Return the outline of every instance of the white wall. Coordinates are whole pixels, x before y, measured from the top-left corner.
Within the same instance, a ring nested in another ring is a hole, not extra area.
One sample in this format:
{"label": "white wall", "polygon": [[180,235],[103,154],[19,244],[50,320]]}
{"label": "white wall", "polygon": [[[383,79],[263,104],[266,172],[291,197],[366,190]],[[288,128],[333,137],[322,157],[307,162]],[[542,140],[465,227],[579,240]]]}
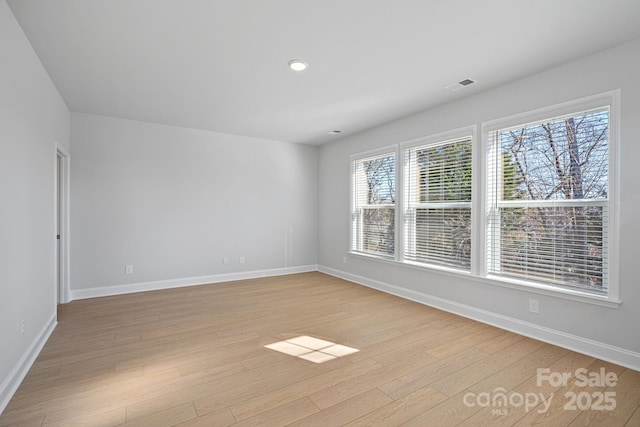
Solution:
{"label": "white wall", "polygon": [[[81,297],[192,283],[189,279],[205,276],[208,281],[216,276],[259,271],[317,265],[317,148],[313,147],[148,123],[74,113],[72,119],[73,162],[71,174],[71,280],[72,296]],[[134,274],[125,275],[125,265],[134,265]],[[223,257],[229,257],[229,265],[223,265]],[[238,263],[241,256],[245,256],[246,264]]]}
{"label": "white wall", "polygon": [[[0,142],[2,165],[0,169],[0,302],[0,413],[5,406],[43,341],[55,323],[56,306],[54,200],[54,160],[56,155],[55,140],[64,148],[69,149],[69,111],[44,69],[6,3],[2,0],[0,4]],[[24,320],[24,337],[21,332],[21,325]]]}
{"label": "white wall", "polygon": [[[640,40],[618,47],[476,95],[384,125],[321,147],[319,161],[319,264],[323,270],[410,297],[561,344],[640,368],[640,285],[638,277],[638,261],[640,257],[640,168],[637,163],[640,158],[640,82]],[[342,262],[348,247],[349,225],[349,158],[351,154],[442,132],[610,90],[621,88],[620,243],[619,262],[620,296],[624,303],[617,308],[610,308],[530,293],[454,276],[447,276],[431,270],[422,270],[349,256],[347,265]],[[541,314],[535,315],[527,311],[527,298],[539,299]]]}
{"label": "white wall", "polygon": [[[85,295],[135,284],[278,270],[321,264],[323,269],[374,285],[391,285],[401,292],[456,309],[472,308],[468,314],[488,313],[488,320],[502,319],[533,334],[549,331],[552,338],[562,334],[613,349],[614,356],[628,351],[631,366],[640,354],[640,281],[637,276],[640,234],[640,169],[636,164],[640,151],[636,138],[640,133],[640,62],[640,40],[486,92],[379,127],[319,148],[80,114],[71,115],[4,1],[0,0],[0,145],[3,154],[0,181],[0,412],[8,401],[55,322],[54,140],[68,151],[73,140],[71,211],[72,291]],[[549,297],[427,271],[350,257],[345,265],[341,260],[348,248],[349,210],[349,155],[358,152],[521,112],[620,87],[622,99],[620,228],[620,296],[624,303],[615,309]],[[540,315],[525,311],[528,297],[540,300]],[[134,264],[134,275],[124,275],[124,264]],[[229,257],[230,264],[223,266],[222,257]],[[239,264],[238,257],[245,256],[246,264]]]}

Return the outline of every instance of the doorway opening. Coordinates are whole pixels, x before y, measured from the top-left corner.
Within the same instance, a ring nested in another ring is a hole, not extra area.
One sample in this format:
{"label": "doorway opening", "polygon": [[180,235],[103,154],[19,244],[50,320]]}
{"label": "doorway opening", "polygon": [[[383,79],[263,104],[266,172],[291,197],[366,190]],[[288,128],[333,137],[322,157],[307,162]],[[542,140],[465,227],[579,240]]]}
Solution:
{"label": "doorway opening", "polygon": [[55,272],[56,294],[56,304],[62,304],[70,301],[69,272],[69,192],[70,185],[69,178],[69,162],[70,164],[69,154],[63,147],[56,143],[55,174],[55,244]]}

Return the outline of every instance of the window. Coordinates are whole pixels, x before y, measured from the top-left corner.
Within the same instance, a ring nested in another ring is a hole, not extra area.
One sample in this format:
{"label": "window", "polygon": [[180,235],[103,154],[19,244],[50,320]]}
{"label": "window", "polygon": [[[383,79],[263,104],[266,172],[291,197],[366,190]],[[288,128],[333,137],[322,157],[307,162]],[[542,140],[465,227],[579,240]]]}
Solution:
{"label": "window", "polygon": [[395,225],[396,177],[395,152],[388,152],[383,154],[365,158],[352,160],[352,250],[369,254],[390,257],[395,257]]}
{"label": "window", "polygon": [[[613,91],[541,109],[449,131],[351,157],[351,251],[420,268],[437,269],[446,274],[465,274],[483,282],[612,307],[618,305],[617,217],[616,213],[619,91]],[[483,137],[481,142],[477,137],[480,128]]]}
{"label": "window", "polygon": [[487,200],[488,214],[487,243],[487,268],[488,274],[607,295],[609,282],[609,221],[610,215],[609,160],[610,108],[606,106],[525,124],[492,130],[487,134],[488,152]]}
{"label": "window", "polygon": [[404,256],[406,260],[461,269],[469,271],[471,266],[471,248],[472,146],[471,137],[419,146],[405,150],[405,232],[405,247]]}

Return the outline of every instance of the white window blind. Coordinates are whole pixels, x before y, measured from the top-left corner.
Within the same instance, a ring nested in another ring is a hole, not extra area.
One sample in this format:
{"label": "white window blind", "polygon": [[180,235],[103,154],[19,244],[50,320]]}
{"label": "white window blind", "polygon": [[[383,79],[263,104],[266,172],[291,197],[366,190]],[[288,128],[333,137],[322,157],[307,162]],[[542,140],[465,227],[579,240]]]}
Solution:
{"label": "white window blind", "polygon": [[396,176],[395,153],[391,152],[376,156],[361,159],[357,159],[352,162],[352,250],[370,254],[391,257],[395,256],[395,222]]}
{"label": "white window blind", "polygon": [[490,274],[567,287],[606,293],[608,285],[609,157],[609,107],[605,107],[494,131],[487,136],[489,149],[487,198],[489,218],[487,240],[488,270]]}
{"label": "white window blind", "polygon": [[469,270],[471,262],[471,226],[472,148],[471,137],[410,148],[405,151],[405,255],[405,260]]}

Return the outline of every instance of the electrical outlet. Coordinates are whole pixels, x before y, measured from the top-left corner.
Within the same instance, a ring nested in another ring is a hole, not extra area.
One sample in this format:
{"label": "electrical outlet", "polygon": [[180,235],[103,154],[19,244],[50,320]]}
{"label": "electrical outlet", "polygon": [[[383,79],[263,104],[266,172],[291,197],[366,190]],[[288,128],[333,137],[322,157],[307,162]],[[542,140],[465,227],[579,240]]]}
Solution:
{"label": "electrical outlet", "polygon": [[537,314],[539,313],[539,303],[537,300],[529,299],[529,312]]}
{"label": "electrical outlet", "polygon": [[346,264],[347,264],[347,256],[345,256],[347,255],[343,256],[343,263]]}
{"label": "electrical outlet", "polygon": [[224,265],[228,265],[229,263],[229,259],[228,257],[224,257],[223,259],[223,263]]}
{"label": "electrical outlet", "polygon": [[21,325],[21,336],[23,336],[24,338],[25,332],[25,320],[22,320]]}
{"label": "electrical outlet", "polygon": [[240,264],[244,264],[245,262],[245,258],[244,256],[240,256],[239,261]]}
{"label": "electrical outlet", "polygon": [[125,274],[133,274],[134,270],[133,269],[133,265],[125,265]]}

